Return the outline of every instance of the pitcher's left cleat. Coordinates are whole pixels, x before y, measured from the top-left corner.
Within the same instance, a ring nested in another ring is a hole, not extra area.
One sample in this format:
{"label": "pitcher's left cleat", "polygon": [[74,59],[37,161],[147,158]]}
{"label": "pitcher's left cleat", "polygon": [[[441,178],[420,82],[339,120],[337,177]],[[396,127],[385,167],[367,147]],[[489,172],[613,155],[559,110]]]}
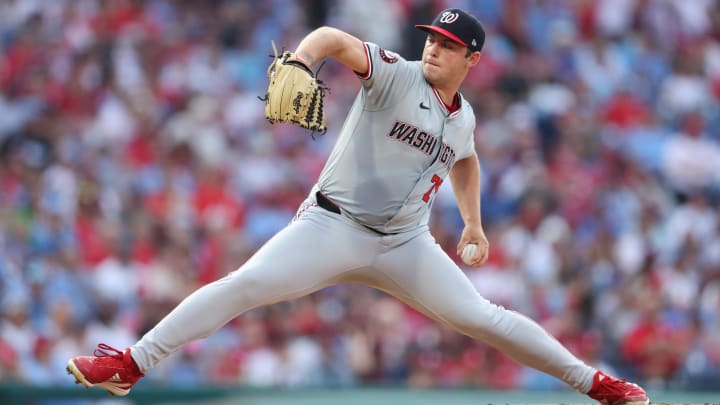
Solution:
{"label": "pitcher's left cleat", "polygon": [[74,376],[77,384],[81,384],[87,388],[95,386],[106,389],[109,393],[115,396],[126,396],[130,390],[144,374],[140,372],[139,368],[131,356],[129,347],[123,352],[101,342],[95,350],[93,356],[78,356],[69,360],[66,368],[69,374]]}
{"label": "pitcher's left cleat", "polygon": [[623,379],[617,379],[598,370],[594,376],[592,389],[586,394],[590,397],[605,405],[645,405],[649,404],[649,399],[645,391],[636,384],[630,383]]}

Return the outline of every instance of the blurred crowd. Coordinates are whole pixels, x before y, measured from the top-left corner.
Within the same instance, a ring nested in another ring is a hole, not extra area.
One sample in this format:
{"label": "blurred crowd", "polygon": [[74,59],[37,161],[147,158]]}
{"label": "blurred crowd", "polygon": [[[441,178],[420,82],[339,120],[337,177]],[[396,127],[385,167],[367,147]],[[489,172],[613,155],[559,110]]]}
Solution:
{"label": "blurred crowd", "polygon": [[[0,0],[0,381],[38,386],[73,384],[63,368],[70,357],[90,353],[100,341],[122,349],[134,342],[191,291],[239,267],[263,242],[288,223],[318,177],[359,84],[353,73],[330,60],[319,74],[332,90],[326,103],[330,131],[313,140],[308,132],[286,125],[269,125],[262,115],[271,40],[290,50],[314,27],[330,24],[415,60],[421,54],[425,34],[412,25],[429,22],[445,6],[462,7],[479,17],[489,34],[480,65],[472,70],[462,90],[478,116],[475,141],[483,169],[482,214],[492,250],[487,266],[466,271],[482,296],[534,318],[587,363],[655,387],[718,388],[720,379],[720,3],[712,0],[255,0],[52,0]],[[518,365],[498,352],[431,321],[392,298],[366,287],[338,285],[301,299],[250,311],[208,338],[192,343],[153,370],[143,382],[172,385],[239,384],[254,386],[346,386],[362,384],[409,384],[416,387],[559,388],[563,383]],[[434,207],[432,233],[452,258],[462,226],[450,187],[443,187]]]}

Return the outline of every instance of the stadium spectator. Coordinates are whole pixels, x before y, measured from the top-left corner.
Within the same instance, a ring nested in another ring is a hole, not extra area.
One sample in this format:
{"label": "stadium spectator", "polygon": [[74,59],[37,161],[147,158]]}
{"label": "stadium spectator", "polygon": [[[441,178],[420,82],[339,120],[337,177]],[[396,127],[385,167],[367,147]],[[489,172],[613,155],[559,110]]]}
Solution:
{"label": "stadium spectator", "polygon": [[[451,5],[471,9],[487,26],[489,35],[480,66],[471,73],[463,93],[478,114],[476,144],[483,168],[483,221],[493,246],[487,267],[469,273],[478,290],[490,299],[534,316],[585,360],[622,374],[635,373],[652,383],[704,388],[720,385],[720,207],[720,3],[712,1],[556,0],[550,2],[435,0],[362,3],[365,11],[383,7],[383,14],[356,18],[357,1],[313,2],[317,7],[307,12],[304,1],[250,1],[0,0],[0,353],[0,379],[34,385],[68,384],[57,372],[71,355],[88,351],[87,342],[103,341],[121,348],[142,334],[190,291],[230,271],[289,220],[323,165],[343,113],[332,109],[350,105],[357,91],[349,73],[330,62],[319,75],[331,88],[328,116],[329,133],[314,140],[298,128],[265,123],[262,102],[271,39],[290,50],[308,29],[327,22],[402,53],[415,40],[406,24]],[[372,290],[339,285],[305,299],[250,313],[207,340],[190,346],[151,377],[153,381],[174,385],[239,383],[263,386],[344,386],[366,383],[404,382],[417,386],[520,388],[548,387],[549,382],[523,369],[494,350],[443,329],[408,308]],[[439,189],[432,232],[446,251],[453,252],[461,222],[448,187]]]}

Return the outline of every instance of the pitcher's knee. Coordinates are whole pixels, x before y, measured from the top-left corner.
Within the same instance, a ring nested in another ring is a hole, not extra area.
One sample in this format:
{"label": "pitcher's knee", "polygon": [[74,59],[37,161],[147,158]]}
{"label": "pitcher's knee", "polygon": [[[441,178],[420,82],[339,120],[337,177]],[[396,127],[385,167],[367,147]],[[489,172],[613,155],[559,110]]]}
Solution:
{"label": "pitcher's knee", "polygon": [[458,308],[454,311],[443,316],[444,320],[451,326],[462,333],[478,339],[486,340],[499,332],[503,319],[510,311],[483,298],[466,304]]}
{"label": "pitcher's knee", "polygon": [[217,282],[223,283],[223,288],[227,288],[226,296],[228,300],[239,306],[246,307],[254,307],[263,303],[269,296],[268,280],[256,272],[247,270],[241,268],[227,275],[222,279]]}

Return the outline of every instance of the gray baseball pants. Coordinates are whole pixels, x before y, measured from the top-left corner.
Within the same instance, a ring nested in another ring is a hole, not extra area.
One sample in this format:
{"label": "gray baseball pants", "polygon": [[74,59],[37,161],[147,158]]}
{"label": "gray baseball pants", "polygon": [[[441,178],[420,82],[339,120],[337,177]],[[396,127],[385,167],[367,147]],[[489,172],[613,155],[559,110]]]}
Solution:
{"label": "gray baseball pants", "polygon": [[301,207],[295,220],[266,243],[240,268],[224,277],[197,290],[184,300],[131,348],[131,354],[142,371],[146,372],[162,360],[191,341],[208,336],[236,317],[253,308],[303,296],[328,286],[340,283],[361,283],[388,293],[430,317],[502,351],[518,362],[552,375],[584,393],[590,390],[595,370],[573,355],[534,321],[518,313],[493,304],[480,295],[462,271],[437,244],[426,227],[400,234],[380,235],[342,216],[328,211],[316,205],[310,197]]}

